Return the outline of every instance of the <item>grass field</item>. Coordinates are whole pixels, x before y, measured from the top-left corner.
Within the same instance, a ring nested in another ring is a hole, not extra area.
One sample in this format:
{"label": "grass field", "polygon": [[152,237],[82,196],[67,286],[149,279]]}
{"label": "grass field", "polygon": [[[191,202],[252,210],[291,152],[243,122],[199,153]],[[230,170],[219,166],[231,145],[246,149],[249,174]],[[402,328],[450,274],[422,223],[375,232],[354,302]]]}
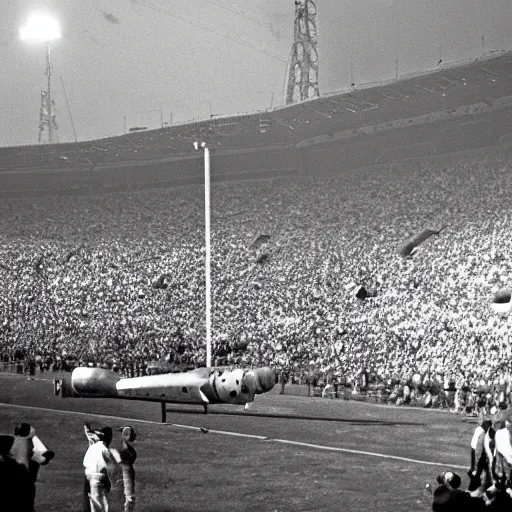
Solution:
{"label": "grass field", "polygon": [[[259,397],[246,414],[241,406],[211,406],[211,414],[204,415],[201,407],[185,407],[169,405],[168,424],[160,424],[159,404],[116,400],[64,399],[54,397],[51,380],[33,380],[9,374],[0,375],[0,433],[10,433],[17,422],[26,421],[34,425],[38,434],[56,454],[56,458],[41,470],[37,487],[36,512],[80,511],[82,504],[83,469],[82,461],[87,445],[83,431],[83,421],[90,421],[94,427],[109,425],[115,428],[130,424],[136,429],[138,459],[136,465],[137,511],[255,511],[304,512],[340,510],[347,512],[411,512],[432,510],[425,483],[432,483],[439,472],[455,468],[467,485],[464,468],[469,464],[469,443],[475,425],[463,421],[460,416],[437,411],[381,406],[359,402],[281,395],[275,392]],[[115,486],[110,495],[111,511],[122,511],[122,484]]]}

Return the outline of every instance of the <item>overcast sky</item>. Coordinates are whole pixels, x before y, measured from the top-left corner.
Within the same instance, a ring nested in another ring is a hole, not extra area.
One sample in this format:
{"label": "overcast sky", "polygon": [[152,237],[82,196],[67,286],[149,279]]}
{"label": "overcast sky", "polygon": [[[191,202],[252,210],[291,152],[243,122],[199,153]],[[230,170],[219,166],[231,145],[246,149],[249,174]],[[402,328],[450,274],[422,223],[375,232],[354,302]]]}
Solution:
{"label": "overcast sky", "polygon": [[[84,140],[121,134],[125,125],[158,128],[162,116],[165,123],[178,122],[222,114],[260,110],[282,104],[286,67],[293,39],[294,0],[0,0],[0,92],[2,99],[0,133],[0,145],[29,144],[38,142],[40,91],[46,88],[44,44],[30,44],[19,39],[19,28],[35,9],[53,14],[60,22],[63,38],[52,44],[53,72],[52,93],[57,109],[58,137],[61,142],[73,142],[74,136],[64,93],[65,89],[78,140]],[[512,0],[317,0],[320,93],[342,90],[351,84],[394,78],[398,64],[399,74],[434,68],[441,57],[445,62],[478,56],[491,49],[512,49]]]}

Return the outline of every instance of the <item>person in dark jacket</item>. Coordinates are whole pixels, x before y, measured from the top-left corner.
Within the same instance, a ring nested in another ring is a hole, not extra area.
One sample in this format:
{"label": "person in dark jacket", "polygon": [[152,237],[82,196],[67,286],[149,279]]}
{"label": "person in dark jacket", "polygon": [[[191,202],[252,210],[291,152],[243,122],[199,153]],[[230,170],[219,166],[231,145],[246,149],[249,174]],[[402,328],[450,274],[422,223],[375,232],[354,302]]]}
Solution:
{"label": "person in dark jacket", "polygon": [[11,450],[14,443],[14,436],[10,435],[0,435],[0,509],[4,512],[33,512],[34,508],[33,494],[34,486],[27,467],[15,460],[11,455]]}
{"label": "person in dark jacket", "polygon": [[512,493],[510,488],[507,488],[506,483],[504,479],[498,479],[495,485],[495,489],[493,493],[489,492],[490,496],[486,499],[487,505],[486,512],[508,512],[512,510]]}
{"label": "person in dark jacket", "polygon": [[460,490],[461,480],[459,476],[452,472],[445,472],[437,477],[437,481],[440,485],[434,491],[432,508],[433,512],[482,512],[486,510],[486,501],[478,497],[473,497],[467,492]]}
{"label": "person in dark jacket", "polygon": [[36,484],[39,472],[41,466],[48,464],[55,456],[54,452],[48,449],[37,435],[35,429],[28,423],[23,422],[16,425],[14,430],[13,443],[9,455],[27,470],[31,486],[27,486],[26,492],[26,496],[31,502],[30,510],[34,510],[34,506],[36,491]]}
{"label": "person in dark jacket", "polygon": [[136,451],[132,445],[136,438],[136,434],[133,428],[129,426],[120,429],[122,438],[122,446],[120,452],[120,464],[122,472],[125,501],[124,504],[124,512],[131,512],[134,510],[135,500],[135,471],[133,466],[137,457]]}

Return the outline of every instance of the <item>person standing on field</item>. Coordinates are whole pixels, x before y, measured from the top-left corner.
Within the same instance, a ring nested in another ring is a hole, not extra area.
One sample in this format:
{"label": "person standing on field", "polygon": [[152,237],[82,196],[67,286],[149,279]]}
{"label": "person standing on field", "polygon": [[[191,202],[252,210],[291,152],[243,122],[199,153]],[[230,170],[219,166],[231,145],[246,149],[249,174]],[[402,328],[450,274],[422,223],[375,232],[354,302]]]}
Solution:
{"label": "person standing on field", "polygon": [[[107,497],[112,485],[111,482],[111,475],[117,462],[109,448],[113,435],[111,427],[105,427],[96,433],[98,439],[96,442],[92,441],[86,453],[83,461],[83,465],[85,469],[85,475],[89,485],[89,494],[90,508],[91,512],[108,512],[109,509]],[[86,424],[85,429],[88,440],[91,442],[90,428]]]}
{"label": "person standing on field", "polygon": [[120,465],[122,470],[124,494],[125,499],[124,506],[124,512],[131,512],[134,510],[135,502],[135,471],[133,466],[137,457],[136,451],[132,445],[136,438],[136,434],[133,428],[129,426],[121,428],[122,446],[120,452]]}

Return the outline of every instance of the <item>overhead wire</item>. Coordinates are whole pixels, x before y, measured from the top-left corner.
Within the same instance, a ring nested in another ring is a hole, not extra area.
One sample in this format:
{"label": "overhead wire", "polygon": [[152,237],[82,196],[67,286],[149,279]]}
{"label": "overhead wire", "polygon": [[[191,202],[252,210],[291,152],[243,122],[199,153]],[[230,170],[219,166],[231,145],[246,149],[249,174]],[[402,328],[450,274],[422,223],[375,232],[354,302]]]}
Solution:
{"label": "overhead wire", "polygon": [[237,10],[223,5],[213,1],[214,0],[205,0],[206,2],[228,11],[236,14],[246,19],[251,21],[264,28],[272,28],[272,24],[262,22],[259,20],[247,15],[244,11]]}
{"label": "overhead wire", "polygon": [[246,46],[254,51],[261,53],[286,64],[286,60],[279,56],[257,47],[249,41],[236,37],[230,36],[229,34],[223,33],[209,26],[192,20],[184,16],[164,10],[155,6],[139,0],[131,0],[132,8],[134,4],[147,9],[178,19],[183,22],[224,38],[242,46]]}

